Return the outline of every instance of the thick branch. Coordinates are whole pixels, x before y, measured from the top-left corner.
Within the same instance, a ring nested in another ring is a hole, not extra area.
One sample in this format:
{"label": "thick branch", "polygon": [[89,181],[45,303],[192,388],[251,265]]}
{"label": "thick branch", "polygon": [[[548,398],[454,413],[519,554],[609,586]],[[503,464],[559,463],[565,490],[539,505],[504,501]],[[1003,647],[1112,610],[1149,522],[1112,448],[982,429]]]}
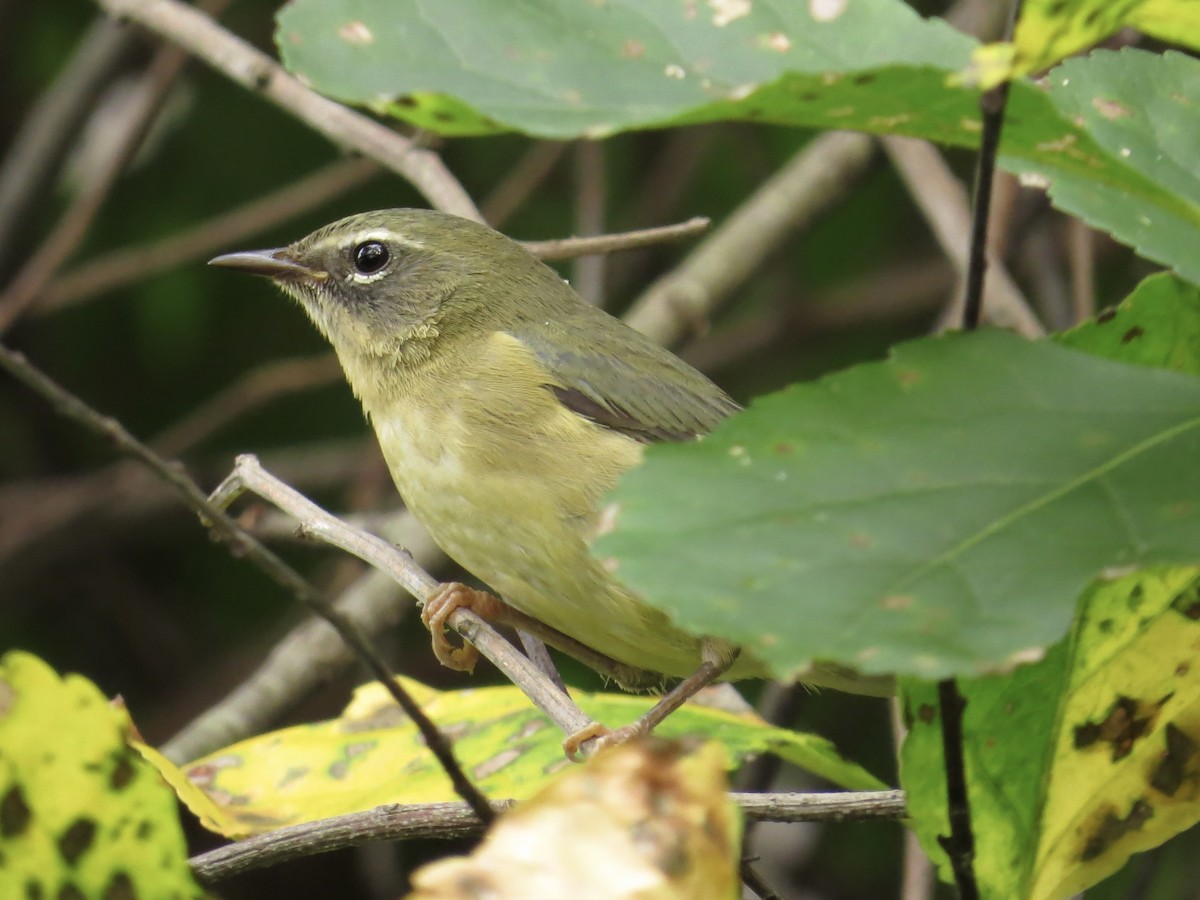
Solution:
{"label": "thick branch", "polygon": [[[275,865],[288,860],[380,840],[397,840],[415,838],[456,838],[480,833],[480,822],[462,802],[413,805],[389,804],[369,810],[283,828],[193,857],[190,863],[199,880],[210,885],[245,871]],[[897,819],[904,815],[905,803],[903,791],[825,793],[731,794],[748,819],[781,822],[835,822]],[[500,813],[513,801],[493,801],[493,809]]]}

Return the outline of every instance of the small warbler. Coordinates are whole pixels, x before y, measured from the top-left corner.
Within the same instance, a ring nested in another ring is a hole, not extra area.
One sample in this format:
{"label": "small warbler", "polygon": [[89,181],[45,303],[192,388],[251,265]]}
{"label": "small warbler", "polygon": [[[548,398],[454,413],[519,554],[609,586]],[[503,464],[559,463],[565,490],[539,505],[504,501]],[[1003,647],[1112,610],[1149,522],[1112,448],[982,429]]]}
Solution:
{"label": "small warbler", "polygon": [[[395,209],[355,215],[333,223],[283,248],[221,255],[211,263],[269,277],[298,302],[335,349],[348,381],[374,428],[401,497],[448,555],[499,593],[506,603],[623,665],[668,676],[688,676],[708,660],[732,678],[765,674],[757,661],[722,641],[688,634],[625,587],[588,550],[601,522],[601,501],[623,472],[638,463],[648,442],[695,440],[739,408],[720,388],[668,351],[581,298],[559,275],[512,240],[482,224],[429,210]],[[425,612],[440,660],[457,668],[471,665],[442,636],[443,620],[455,606],[473,599],[468,590],[452,584]],[[887,692],[882,679],[863,679],[836,666],[817,665],[803,681],[869,693]],[[648,686],[618,669],[611,673],[628,688]]]}

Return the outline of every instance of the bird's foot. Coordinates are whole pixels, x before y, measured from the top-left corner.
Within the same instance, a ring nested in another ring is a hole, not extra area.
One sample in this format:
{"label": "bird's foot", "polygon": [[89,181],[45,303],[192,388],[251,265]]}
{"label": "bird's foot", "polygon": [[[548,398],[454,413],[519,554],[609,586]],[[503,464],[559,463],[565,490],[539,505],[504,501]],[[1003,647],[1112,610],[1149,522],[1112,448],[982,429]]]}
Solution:
{"label": "bird's foot", "polygon": [[636,721],[613,731],[598,723],[593,723],[567,737],[563,744],[564,753],[572,760],[578,762],[583,743],[594,740],[594,744],[586,750],[588,757],[603,748],[648,735],[669,715],[683,705],[702,689],[715,681],[731,667],[740,651],[724,641],[706,639],[701,649],[702,663],[693,674],[678,684],[660,699],[657,704]]}
{"label": "bird's foot", "polygon": [[567,737],[562,744],[564,752],[568,758],[574,762],[583,762],[580,753],[582,745],[588,741],[595,741],[593,747],[589,748],[588,757],[606,747],[617,745],[647,735],[650,729],[640,720],[612,731],[601,723],[592,723]]}
{"label": "bird's foot", "polygon": [[484,619],[500,619],[508,608],[500,599],[487,592],[478,590],[457,582],[442,583],[425,602],[421,612],[421,620],[431,632],[433,652],[441,664],[457,671],[472,672],[480,656],[475,647],[468,643],[455,647],[446,637],[447,619],[458,608],[468,608]]}

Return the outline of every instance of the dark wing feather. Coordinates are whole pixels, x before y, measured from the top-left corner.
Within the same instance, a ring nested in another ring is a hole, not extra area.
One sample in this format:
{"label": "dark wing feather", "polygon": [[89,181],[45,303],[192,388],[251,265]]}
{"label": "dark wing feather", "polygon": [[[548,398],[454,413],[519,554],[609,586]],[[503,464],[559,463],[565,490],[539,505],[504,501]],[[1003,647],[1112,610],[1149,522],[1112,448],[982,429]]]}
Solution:
{"label": "dark wing feather", "polygon": [[709,432],[718,422],[739,409],[737,404],[703,375],[666,350],[596,308],[580,303],[569,321],[542,323],[536,329],[523,322],[509,332],[528,347],[551,375],[547,387],[566,408],[591,421],[645,443],[687,440]]}

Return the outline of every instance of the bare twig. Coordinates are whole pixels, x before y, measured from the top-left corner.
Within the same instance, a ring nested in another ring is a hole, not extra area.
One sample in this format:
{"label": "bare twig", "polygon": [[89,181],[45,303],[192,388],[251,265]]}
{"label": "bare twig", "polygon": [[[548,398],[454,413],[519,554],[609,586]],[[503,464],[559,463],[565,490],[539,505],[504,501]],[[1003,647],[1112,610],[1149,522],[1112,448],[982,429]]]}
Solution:
{"label": "bare twig", "polygon": [[1096,307],[1095,262],[1096,255],[1094,233],[1084,221],[1072,217],[1067,220],[1068,240],[1068,253],[1072,292],[1074,324],[1079,324],[1095,315]]}
{"label": "bare twig", "polygon": [[338,160],[280,189],[237,208],[213,217],[182,233],[136,247],[124,248],[85,263],[68,272],[48,285],[34,309],[34,313],[52,312],[190,261],[204,258],[332,200],[377,176],[381,170],[375,161],[357,158]]}
{"label": "bare twig", "polygon": [[[971,232],[969,202],[965,189],[949,169],[938,151],[927,143],[908,138],[888,137],[881,142],[913,196],[944,252],[961,277],[966,278],[970,249],[963,239]],[[987,285],[983,305],[990,320],[1001,326],[1009,327],[1028,337],[1035,337],[1045,332],[1016,285],[998,261],[991,260],[992,276]],[[944,322],[957,322],[962,315],[961,299],[945,311]]]}
{"label": "bare twig", "polygon": [[247,559],[328,622],[366,665],[418,728],[459,794],[486,824],[493,815],[487,801],[455,760],[449,741],[399,684],[356,626],[336,609],[304,579],[211,501],[179,466],[165,460],[127,431],[117,420],[100,414],[38,370],[20,354],[0,345],[0,366],[48,402],[60,414],[88,430],[108,439],[120,450],[142,463],[172,488],[185,505],[197,512],[215,534],[229,544],[234,553]]}
{"label": "bare twig", "polygon": [[790,232],[810,222],[840,196],[866,168],[872,153],[872,140],[860,134],[833,132],[817,137],[760,188],[716,230],[698,246],[678,268],[649,287],[632,306],[625,321],[662,344],[672,344],[698,329],[715,307],[753,272],[767,255],[776,249]]}
{"label": "bare twig", "polygon": [[563,259],[595,254],[603,254],[653,245],[692,237],[705,231],[711,225],[708,217],[694,217],[686,221],[675,224],[620,233],[532,242],[523,242],[523,246],[532,254],[544,260]]}
{"label": "bare twig", "polygon": [[480,204],[485,220],[498,230],[528,199],[550,174],[570,144],[563,142],[539,141],[531,145],[508,174]]}
{"label": "bare twig", "polygon": [[950,835],[938,835],[938,841],[950,861],[961,900],[979,900],[979,891],[974,873],[975,844],[968,795],[963,742],[963,714],[966,704],[954,679],[947,679],[938,683],[939,706]]}
{"label": "bare twig", "polygon": [[[175,47],[166,46],[156,52],[145,74],[148,89],[139,97],[136,107],[94,181],[80,192],[49,236],[0,296],[0,333],[4,332],[36,299],[55,272],[78,246],[102,206],[117,178],[142,144],[186,60],[185,55]],[[207,6],[214,11],[226,6],[229,0],[208,0]]]}
{"label": "bare twig", "polygon": [[[607,209],[606,196],[606,152],[603,144],[597,141],[583,140],[575,144],[574,161],[574,230],[583,239],[604,234]],[[573,286],[582,297],[594,305],[602,304],[605,296],[604,284],[606,261],[602,255],[591,254],[577,257],[573,267]]]}
{"label": "bare twig", "polygon": [[72,57],[29,114],[0,165],[0,272],[15,246],[14,235],[28,226],[30,210],[45,197],[52,180],[78,131],[78,126],[135,45],[135,39],[128,28],[110,20],[101,20],[93,24],[76,48]]}
{"label": "bare twig", "polygon": [[[190,864],[198,879],[210,885],[249,870],[275,865],[288,860],[380,840],[398,840],[417,837],[452,838],[478,834],[483,828],[467,807],[459,802],[413,805],[388,804],[369,810],[278,829],[191,858]],[[902,791],[772,794],[731,793],[748,818],[780,822],[822,821],[833,822],[897,819],[904,815],[905,801]],[[493,801],[493,809],[499,812],[508,807],[513,801]]]}
{"label": "bare twig", "polygon": [[[306,534],[343,550],[387,573],[422,603],[439,587],[438,582],[414,563],[408,554],[375,536],[352,528],[264,470],[253,455],[238,456],[234,470],[212,497],[224,507],[244,491],[250,491],[297,518]],[[575,734],[594,723],[528,659],[470,610],[459,607],[448,619],[449,624],[490,660],[515,684],[567,735]],[[573,655],[582,655],[584,661],[598,668],[603,666],[596,653],[537,621],[513,612],[512,624]],[[595,747],[594,741],[584,743],[585,752]]]}
{"label": "bare twig", "polygon": [[435,153],[422,148],[386,126],[310,90],[267,56],[180,0],[96,0],[109,15],[132,20],[180,46],[232,80],[281,107],[338,145],[355,149],[407,179],[436,208],[482,222],[482,218],[471,199]]}

